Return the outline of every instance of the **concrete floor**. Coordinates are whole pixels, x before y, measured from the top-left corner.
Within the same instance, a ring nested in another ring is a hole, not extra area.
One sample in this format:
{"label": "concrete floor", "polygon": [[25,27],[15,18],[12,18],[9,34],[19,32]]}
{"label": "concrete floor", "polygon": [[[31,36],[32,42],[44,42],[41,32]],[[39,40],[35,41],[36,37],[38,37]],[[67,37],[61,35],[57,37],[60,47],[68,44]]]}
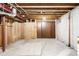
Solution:
{"label": "concrete floor", "polygon": [[0,55],[5,56],[76,56],[77,52],[75,50],[68,47],[63,43],[62,42],[55,39],[35,39],[31,40],[21,40],[16,42],[12,44],[7,47],[5,52],[3,53],[4,52],[0,52]]}

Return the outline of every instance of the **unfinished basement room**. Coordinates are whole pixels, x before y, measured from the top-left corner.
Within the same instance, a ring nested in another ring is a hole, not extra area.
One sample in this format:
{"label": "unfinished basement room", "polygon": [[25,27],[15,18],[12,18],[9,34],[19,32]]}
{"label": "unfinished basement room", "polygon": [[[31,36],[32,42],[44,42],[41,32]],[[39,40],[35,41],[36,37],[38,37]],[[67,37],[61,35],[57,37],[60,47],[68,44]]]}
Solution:
{"label": "unfinished basement room", "polygon": [[0,3],[0,56],[77,56],[77,43],[78,45],[77,39],[79,38],[78,34],[79,36],[79,3]]}

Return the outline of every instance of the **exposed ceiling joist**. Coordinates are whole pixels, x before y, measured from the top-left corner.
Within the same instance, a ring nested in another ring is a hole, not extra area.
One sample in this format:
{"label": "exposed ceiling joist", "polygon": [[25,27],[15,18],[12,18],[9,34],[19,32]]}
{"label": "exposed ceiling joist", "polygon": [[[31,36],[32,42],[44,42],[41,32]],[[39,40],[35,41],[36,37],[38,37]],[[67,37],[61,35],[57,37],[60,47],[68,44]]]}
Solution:
{"label": "exposed ceiling joist", "polygon": [[77,6],[18,6],[16,7],[28,8],[73,8]]}
{"label": "exposed ceiling joist", "polygon": [[39,13],[41,14],[37,13],[32,13],[34,14],[30,13],[29,15],[62,15],[66,13],[41,13],[43,14]]}
{"label": "exposed ceiling joist", "polygon": [[62,12],[65,11],[71,11],[69,10],[45,10],[37,9],[39,10],[34,9],[36,10],[29,9],[29,11],[27,8],[27,12],[30,11],[53,11],[51,12],[58,11]]}
{"label": "exposed ceiling joist", "polygon": [[29,17],[33,17],[40,16],[38,17],[42,16],[53,17],[61,16],[61,14],[57,15],[53,15],[45,14],[46,15],[40,14],[42,15],[29,15]]}
{"label": "exposed ceiling joist", "polygon": [[43,14],[47,14],[58,13],[67,13],[67,11],[60,12],[58,11],[53,11],[55,12],[49,11],[42,11],[44,12],[36,11],[30,11],[26,13],[31,14],[37,14],[35,13]]}
{"label": "exposed ceiling joist", "polygon": [[23,8],[26,10],[72,10],[74,8]]}
{"label": "exposed ceiling joist", "polygon": [[[74,8],[79,5],[79,3],[18,3],[19,6],[15,6],[19,8],[20,7],[26,10],[24,11],[27,11],[28,15],[29,13],[28,18],[38,19],[41,19],[41,15],[46,16],[48,20],[49,19],[55,19],[65,14]],[[35,15],[36,15],[36,16],[35,17]]]}
{"label": "exposed ceiling joist", "polygon": [[64,5],[65,6],[70,6],[68,5],[72,6],[76,6],[79,5],[79,3],[18,3],[20,7],[21,6],[60,6]]}

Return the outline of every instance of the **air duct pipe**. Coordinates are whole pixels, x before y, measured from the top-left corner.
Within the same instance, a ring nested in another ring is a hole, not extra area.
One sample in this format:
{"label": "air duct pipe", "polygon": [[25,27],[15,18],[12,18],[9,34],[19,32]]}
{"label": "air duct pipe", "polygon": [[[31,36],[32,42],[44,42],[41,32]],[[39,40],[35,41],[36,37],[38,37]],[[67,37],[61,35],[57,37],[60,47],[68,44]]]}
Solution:
{"label": "air duct pipe", "polygon": [[14,17],[16,16],[16,12],[17,13],[15,8],[13,8],[12,11],[12,13],[8,13],[6,12],[0,11],[0,14],[5,15],[11,16]]}

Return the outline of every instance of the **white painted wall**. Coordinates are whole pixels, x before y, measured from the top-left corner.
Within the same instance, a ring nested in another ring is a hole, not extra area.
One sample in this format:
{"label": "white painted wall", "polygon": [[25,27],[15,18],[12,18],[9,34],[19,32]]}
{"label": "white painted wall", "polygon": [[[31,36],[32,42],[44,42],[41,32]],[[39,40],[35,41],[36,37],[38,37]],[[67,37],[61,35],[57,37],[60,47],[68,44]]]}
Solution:
{"label": "white painted wall", "polygon": [[68,41],[69,42],[68,40],[69,38],[69,33],[68,35],[69,31],[68,32],[69,28],[68,26],[69,24],[68,20],[69,22],[68,17],[69,13],[66,14],[59,18],[59,21],[56,22],[56,35],[57,39],[63,42],[67,45],[68,45]]}
{"label": "white painted wall", "polygon": [[[75,49],[76,51],[77,49],[77,38],[79,35],[79,6],[77,7],[71,11],[69,12],[71,12],[70,17],[70,24],[71,28],[70,26],[71,32],[70,34],[72,35],[70,35],[71,37],[71,47]],[[57,21],[56,24],[56,35],[57,39],[63,41],[67,46],[68,44],[69,36],[68,32],[69,34],[69,30],[67,29],[69,29],[68,24],[69,26],[69,20],[68,19],[69,13],[66,14],[59,18],[61,22]]]}
{"label": "white painted wall", "polygon": [[79,35],[79,6],[77,7],[71,11],[71,47],[77,50],[77,38]]}

